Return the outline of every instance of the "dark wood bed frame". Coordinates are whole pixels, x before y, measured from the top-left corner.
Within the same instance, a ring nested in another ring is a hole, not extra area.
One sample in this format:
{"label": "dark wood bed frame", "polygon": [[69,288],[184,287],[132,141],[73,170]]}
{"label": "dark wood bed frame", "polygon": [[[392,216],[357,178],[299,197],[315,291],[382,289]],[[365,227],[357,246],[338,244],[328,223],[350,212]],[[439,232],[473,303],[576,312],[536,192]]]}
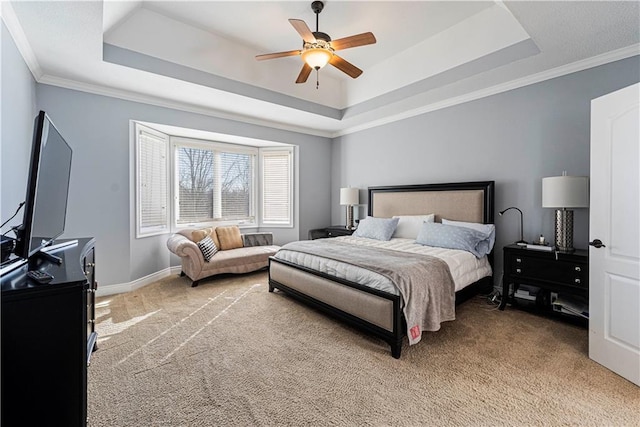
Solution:
{"label": "dark wood bed frame", "polygon": [[[403,340],[406,333],[406,325],[401,304],[401,296],[388,293],[371,288],[271,257],[269,261],[269,292],[273,292],[276,288],[297,299],[331,316],[360,329],[387,342],[391,347],[392,356],[396,359],[400,358]],[[393,326],[391,331],[383,328],[359,317],[335,307],[296,289],[290,285],[274,280],[271,276],[272,263],[277,263],[307,274],[324,279],[349,288],[390,301],[393,307]],[[482,181],[480,182],[450,183],[396,186],[372,187],[368,188],[369,202],[368,214],[373,216],[374,208],[373,203],[375,193],[428,192],[441,191],[454,192],[459,191],[482,190],[482,215],[483,223],[494,223],[494,181]],[[456,292],[456,305],[481,292],[489,293],[493,287],[493,281],[492,276],[488,276]],[[489,256],[489,261],[493,267],[493,252]]]}

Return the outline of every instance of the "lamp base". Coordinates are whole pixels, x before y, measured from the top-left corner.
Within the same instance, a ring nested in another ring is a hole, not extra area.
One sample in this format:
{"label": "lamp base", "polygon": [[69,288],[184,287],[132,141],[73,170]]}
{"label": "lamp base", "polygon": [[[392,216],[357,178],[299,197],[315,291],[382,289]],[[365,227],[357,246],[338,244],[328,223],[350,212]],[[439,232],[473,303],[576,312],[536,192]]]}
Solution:
{"label": "lamp base", "polygon": [[559,252],[565,252],[569,253],[574,252],[573,243],[573,210],[559,209],[555,211],[555,228],[554,232],[555,236],[555,243],[556,247]]}
{"label": "lamp base", "polygon": [[351,230],[355,229],[353,217],[353,205],[347,205],[346,214],[346,229]]}

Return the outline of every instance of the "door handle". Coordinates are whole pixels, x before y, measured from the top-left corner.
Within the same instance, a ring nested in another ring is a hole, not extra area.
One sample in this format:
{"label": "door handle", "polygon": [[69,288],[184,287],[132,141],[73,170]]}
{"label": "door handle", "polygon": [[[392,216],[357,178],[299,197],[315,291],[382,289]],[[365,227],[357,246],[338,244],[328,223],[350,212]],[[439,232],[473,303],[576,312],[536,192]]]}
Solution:
{"label": "door handle", "polygon": [[590,247],[591,246],[593,246],[596,248],[606,247],[607,246],[603,244],[601,240],[597,239],[595,239],[591,242],[589,242]]}

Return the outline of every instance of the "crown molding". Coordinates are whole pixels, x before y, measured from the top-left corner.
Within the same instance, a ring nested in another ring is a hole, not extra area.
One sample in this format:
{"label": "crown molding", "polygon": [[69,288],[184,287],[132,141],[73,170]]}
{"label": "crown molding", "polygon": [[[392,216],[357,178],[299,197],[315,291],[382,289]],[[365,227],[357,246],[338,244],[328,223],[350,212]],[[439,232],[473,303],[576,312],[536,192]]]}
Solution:
{"label": "crown molding", "polygon": [[451,98],[397,114],[340,130],[331,134],[332,139],[338,137],[399,121],[419,115],[505,92],[577,72],[631,57],[640,55],[640,44],[635,44],[589,58],[571,63],[522,78],[514,80],[456,97]]}
{"label": "crown molding", "polygon": [[8,1],[1,1],[1,17],[6,26],[18,49],[34,78],[37,81],[44,75],[41,67],[38,62],[34,52],[29,42],[10,2]]}
{"label": "crown molding", "polygon": [[50,85],[97,95],[104,96],[161,107],[192,113],[229,120],[286,131],[328,138],[332,137],[330,132],[311,128],[292,125],[266,120],[257,119],[253,117],[230,113],[214,109],[199,107],[189,104],[176,101],[172,101],[152,96],[139,94],[123,90],[115,89],[108,87],[71,80],[49,75],[43,75],[38,81],[38,83]]}

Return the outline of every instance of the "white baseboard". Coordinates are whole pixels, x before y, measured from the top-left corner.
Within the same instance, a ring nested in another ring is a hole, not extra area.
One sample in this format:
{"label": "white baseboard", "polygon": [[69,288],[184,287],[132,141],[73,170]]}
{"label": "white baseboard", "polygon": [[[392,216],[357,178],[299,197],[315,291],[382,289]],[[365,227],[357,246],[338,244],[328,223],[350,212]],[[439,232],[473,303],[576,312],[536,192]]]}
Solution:
{"label": "white baseboard", "polygon": [[181,270],[181,266],[173,266],[151,274],[128,283],[99,286],[96,292],[97,297],[129,292],[150,284],[169,276],[173,274],[179,274]]}

